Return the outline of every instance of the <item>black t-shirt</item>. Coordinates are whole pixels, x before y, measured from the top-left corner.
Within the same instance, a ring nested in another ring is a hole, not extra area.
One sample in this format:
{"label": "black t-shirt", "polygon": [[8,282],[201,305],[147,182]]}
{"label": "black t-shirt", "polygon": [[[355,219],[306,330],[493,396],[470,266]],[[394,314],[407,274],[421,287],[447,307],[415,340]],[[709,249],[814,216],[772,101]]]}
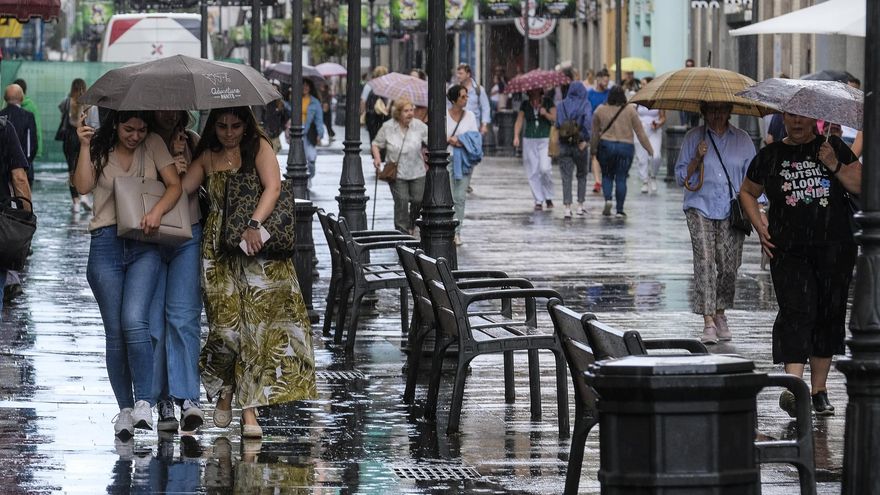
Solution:
{"label": "black t-shirt", "polygon": [[17,136],[14,126],[4,117],[0,117],[0,203],[5,205],[10,197],[8,185],[12,182],[11,171],[18,168],[28,168],[28,163]]}
{"label": "black t-shirt", "polygon": [[[825,137],[817,136],[812,142],[801,145],[789,145],[782,142],[775,142],[762,149],[751,162],[747,172],[748,179],[763,186],[770,203],[768,217],[771,242],[782,248],[798,245],[838,242],[853,242],[849,218],[851,214],[845,189],[833,174],[819,160],[817,156]],[[834,135],[828,139],[839,161],[846,166],[857,159],[846,144]]]}

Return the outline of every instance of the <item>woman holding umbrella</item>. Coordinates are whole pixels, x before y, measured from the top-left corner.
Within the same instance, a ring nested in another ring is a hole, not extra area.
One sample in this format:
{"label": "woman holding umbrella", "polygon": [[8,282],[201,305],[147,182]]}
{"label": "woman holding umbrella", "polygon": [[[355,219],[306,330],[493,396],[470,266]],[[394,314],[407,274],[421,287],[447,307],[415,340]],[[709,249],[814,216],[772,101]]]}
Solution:
{"label": "woman holding umbrella", "polygon": [[[783,116],[787,137],[762,149],[750,164],[739,195],[743,208],[758,233],[763,251],[770,259],[771,274],[779,308],[772,332],[773,362],[784,364],[785,372],[803,377],[806,362],[810,364],[812,404],[816,415],[834,415],[834,408],[828,399],[826,382],[833,356],[844,353],[845,323],[847,298],[857,252],[851,229],[852,213],[847,195],[861,192],[861,163],[840,138],[816,136],[816,119],[785,112]],[[791,417],[795,417],[795,398],[787,391],[780,396],[779,404]],[[773,207],[765,217],[762,213],[756,199],[765,193]]]}
{"label": "woman holding umbrella", "polygon": [[685,135],[675,168],[675,177],[678,184],[685,187],[683,206],[693,247],[694,278],[692,308],[694,312],[703,316],[704,326],[701,341],[709,345],[732,339],[725,310],[733,306],[737,272],[740,265],[744,233],[732,227],[729,218],[731,214],[730,201],[740,188],[747,166],[755,155],[755,147],[748,134],[729,123],[732,107],[731,103],[715,102],[702,102],[700,108],[705,124],[692,129]]}
{"label": "woman holding umbrella", "polygon": [[[548,209],[553,208],[553,189],[551,160],[549,154],[549,138],[551,126],[556,124],[556,108],[552,98],[545,96],[542,87],[528,90],[528,99],[522,102],[515,123],[513,145],[516,149],[522,141],[523,162],[534,200],[534,210],[539,211],[543,209],[545,202]],[[520,141],[521,131],[523,136]]]}

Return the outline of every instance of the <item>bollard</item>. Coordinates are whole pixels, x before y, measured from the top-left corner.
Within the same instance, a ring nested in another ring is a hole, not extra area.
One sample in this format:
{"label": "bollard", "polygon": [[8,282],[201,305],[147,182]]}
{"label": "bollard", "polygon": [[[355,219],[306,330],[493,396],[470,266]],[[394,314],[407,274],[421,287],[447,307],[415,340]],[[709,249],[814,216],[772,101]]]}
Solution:
{"label": "bollard", "polygon": [[707,354],[679,356],[631,356],[616,360],[601,361],[592,366],[587,374],[588,380],[599,395],[600,453],[599,479],[603,495],[673,494],[682,495],[760,494],[760,470],[756,458],[755,433],[757,392],[768,384],[768,375],[754,372],[754,362],[740,357]]}
{"label": "bollard", "polygon": [[664,141],[667,164],[667,172],[664,180],[667,182],[675,182],[675,164],[677,160],[684,137],[689,128],[685,126],[666,126]]}
{"label": "bollard", "polygon": [[513,145],[513,138],[515,123],[517,116],[517,112],[510,110],[500,110],[495,113],[495,119],[498,131],[495,137],[496,149],[496,154],[500,156],[514,156],[515,152]]}
{"label": "bollard", "polygon": [[313,214],[318,210],[309,200],[295,199],[296,225],[295,232],[296,238],[294,260],[294,264],[301,291],[308,313],[310,322],[314,324],[320,320],[320,316],[313,306],[313,283],[314,279],[313,266],[313,259],[315,255],[315,248],[312,233]]}

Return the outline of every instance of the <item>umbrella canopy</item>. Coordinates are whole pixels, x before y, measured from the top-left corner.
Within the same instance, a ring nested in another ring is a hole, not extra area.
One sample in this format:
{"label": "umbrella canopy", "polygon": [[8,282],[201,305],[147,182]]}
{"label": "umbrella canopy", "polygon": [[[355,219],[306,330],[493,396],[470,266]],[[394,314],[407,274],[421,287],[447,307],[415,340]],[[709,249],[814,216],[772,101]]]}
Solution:
{"label": "umbrella canopy", "polygon": [[737,29],[728,32],[733,36],[760,34],[776,34],[791,33],[814,34],[837,34],[862,37],[866,37],[866,0],[829,0],[824,2],[783,15]]}
{"label": "umbrella canopy", "polygon": [[342,76],[346,76],[347,72],[346,68],[336,63],[328,62],[323,63],[319,64],[314,68],[318,71],[318,73],[325,77]]}
{"label": "umbrella canopy", "polygon": [[373,92],[380,96],[395,100],[403,96],[409,97],[416,106],[428,107],[428,82],[419,78],[399,73],[393,72],[373,79],[369,83]]}
{"label": "umbrella canopy", "polygon": [[806,80],[835,81],[846,83],[855,76],[844,70],[835,70],[828,69],[802,76],[800,79]]}
{"label": "umbrella canopy", "polygon": [[848,85],[837,81],[818,81],[772,78],[756,84],[736,94],[761,103],[780,111],[828,121],[857,129],[862,129],[864,96],[863,92]]}
{"label": "umbrella canopy", "polygon": [[13,17],[25,22],[32,17],[36,17],[48,20],[59,17],[61,12],[61,4],[60,0],[0,0],[0,18],[5,17]]}
{"label": "umbrella canopy", "polygon": [[[290,62],[279,62],[269,66],[265,71],[266,77],[273,79],[277,79],[282,82],[288,84],[292,84],[291,76],[292,72],[292,66]],[[303,78],[309,79],[319,86],[327,83],[326,79],[321,75],[315,67],[304,65],[302,67],[302,74]]]}
{"label": "umbrella canopy", "polygon": [[267,104],[282,97],[277,90],[257,71],[249,66],[239,64],[206,60],[182,55],[176,55],[160,59],[110,70],[98,79],[79,99],[81,103],[95,105],[116,110],[202,110],[206,109]]}
{"label": "umbrella canopy", "polygon": [[755,84],[754,80],[741,74],[723,69],[699,67],[701,68],[685,68],[665,73],[659,76],[643,88],[628,101],[654,109],[679,110],[700,113],[700,102],[729,103],[733,105],[732,114],[761,116],[776,112],[773,108],[768,108],[751,100],[736,96],[737,92]]}
{"label": "umbrella canopy", "polygon": [[539,69],[535,69],[524,74],[515,77],[509,81],[504,90],[504,92],[509,94],[529,91],[535,89],[543,89],[571,83],[569,78],[563,74],[555,71]]}
{"label": "umbrella canopy", "polygon": [[[648,60],[636,57],[625,57],[621,59],[622,72],[655,72],[655,69],[652,63]],[[612,64],[609,70],[616,71],[616,64]]]}

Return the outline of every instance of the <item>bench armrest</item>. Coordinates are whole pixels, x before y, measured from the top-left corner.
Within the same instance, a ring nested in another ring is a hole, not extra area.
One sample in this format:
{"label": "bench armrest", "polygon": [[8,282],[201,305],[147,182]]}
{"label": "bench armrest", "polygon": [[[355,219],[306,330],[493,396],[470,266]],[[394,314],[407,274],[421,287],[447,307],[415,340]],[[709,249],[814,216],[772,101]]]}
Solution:
{"label": "bench armrest", "polygon": [[452,275],[456,280],[466,278],[508,278],[507,273],[499,270],[453,270]]}
{"label": "bench armrest", "polygon": [[396,230],[360,230],[356,231],[350,231],[352,237],[374,236],[383,235],[401,235],[411,237],[413,237],[409,235]]}
{"label": "bench armrest", "polygon": [[654,339],[642,339],[646,349],[650,350],[673,349],[681,349],[686,350],[694,354],[707,354],[708,352],[706,346],[697,340],[691,339],[658,338]]}
{"label": "bench armrest", "polygon": [[360,244],[356,239],[354,242],[357,254],[379,249],[396,249],[397,246],[401,244],[408,246],[416,247],[420,246],[420,241],[414,240],[392,240]]}
{"label": "bench armrest", "polygon": [[526,279],[518,278],[481,278],[477,279],[469,279],[458,281],[457,286],[461,289],[503,288],[534,288],[532,282]]}

